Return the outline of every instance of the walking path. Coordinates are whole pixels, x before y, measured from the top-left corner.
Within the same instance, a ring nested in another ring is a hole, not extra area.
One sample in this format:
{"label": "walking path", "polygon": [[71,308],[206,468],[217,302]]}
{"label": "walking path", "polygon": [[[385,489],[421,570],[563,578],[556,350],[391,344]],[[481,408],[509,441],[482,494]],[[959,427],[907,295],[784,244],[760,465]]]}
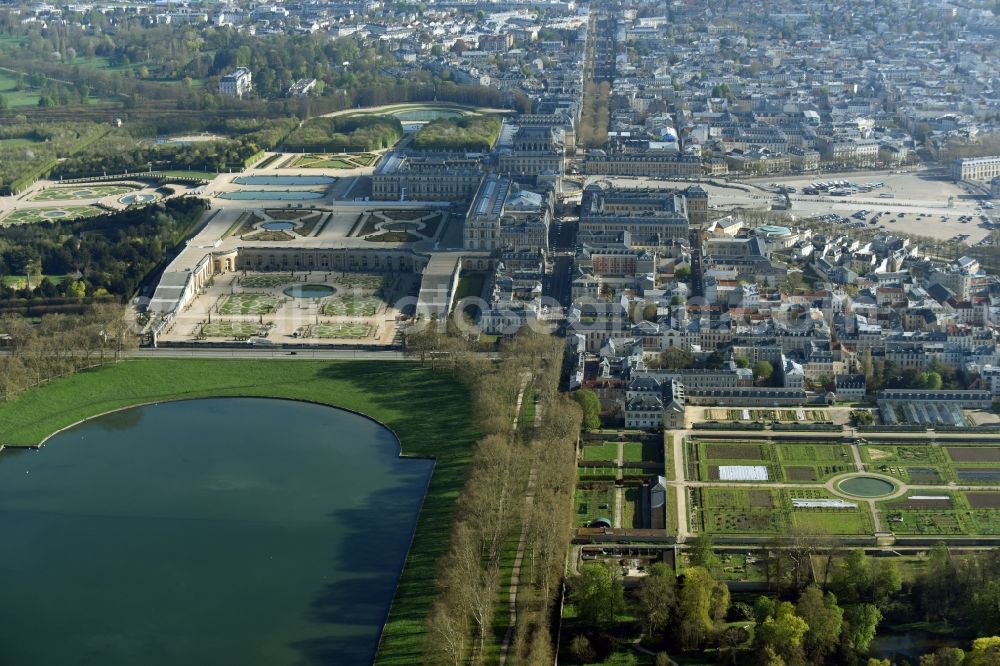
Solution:
{"label": "walking path", "polygon": [[[537,469],[534,465],[529,473],[528,483],[525,495],[525,510],[523,514],[520,535],[510,581],[508,602],[509,618],[508,626],[501,644],[499,664],[503,666],[506,662],[510,644],[516,624],[516,602],[520,579],[520,574],[527,537],[527,521],[532,509],[534,500],[534,491],[537,475]],[[536,400],[535,416],[533,426],[536,431],[540,423],[541,411],[540,406]],[[530,375],[522,386],[518,399],[518,414],[520,414],[520,406],[527,383],[530,379]]]}
{"label": "walking path", "polygon": [[[620,484],[616,483],[615,490],[615,506],[613,520],[613,526],[616,528],[621,528],[622,516],[623,494],[623,489]],[[617,445],[616,470],[616,479],[621,480],[623,477],[623,468],[624,442],[619,441]]]}
{"label": "walking path", "polygon": [[686,487],[684,468],[684,441],[687,431],[677,431],[672,434],[672,452],[674,471],[674,480],[668,481],[668,485],[674,485],[675,495],[677,523],[677,542],[682,544],[689,535]]}
{"label": "walking path", "polygon": [[853,443],[849,446],[857,471],[860,472],[865,472],[865,466],[862,460],[860,453],[859,445],[857,443]]}

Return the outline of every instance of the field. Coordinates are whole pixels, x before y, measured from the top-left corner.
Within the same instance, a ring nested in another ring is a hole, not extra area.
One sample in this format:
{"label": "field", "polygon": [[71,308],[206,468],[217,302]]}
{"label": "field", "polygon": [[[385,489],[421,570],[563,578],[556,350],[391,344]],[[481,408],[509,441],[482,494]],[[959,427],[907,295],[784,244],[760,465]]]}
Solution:
{"label": "field", "polygon": [[623,460],[625,463],[634,462],[659,462],[663,461],[663,447],[662,442],[658,441],[626,442],[623,446]]}
{"label": "field", "polygon": [[244,293],[229,295],[218,309],[218,313],[224,315],[259,315],[268,314],[275,311],[278,306],[279,299],[271,294],[259,293]]}
{"label": "field", "polygon": [[981,462],[996,463],[1000,463],[1000,447],[958,447],[950,446],[945,448],[952,461],[960,463],[977,463]]}
{"label": "field", "polygon": [[945,447],[911,446],[894,446],[875,443],[861,448],[863,459],[871,464],[872,471],[879,471],[909,483],[926,485],[956,482],[967,484],[985,484],[1000,485],[1000,447],[990,446],[949,446]]}
{"label": "field", "polygon": [[585,445],[582,449],[581,459],[585,461],[613,461],[617,460],[618,444],[613,442],[607,442],[600,444],[591,444]]}
{"label": "field", "polygon": [[812,443],[734,443],[699,443],[692,452],[696,457],[699,479],[715,481],[719,480],[719,466],[732,466],[764,465],[767,469],[769,482],[822,482],[836,475],[855,470],[847,448],[840,444]]}
{"label": "field", "polygon": [[438,562],[448,546],[456,498],[464,482],[465,470],[477,434],[470,418],[468,393],[443,371],[405,362],[348,362],[274,359],[266,362],[204,359],[144,359],[124,362],[58,380],[23,395],[15,402],[0,403],[0,441],[7,444],[34,445],[55,431],[80,420],[123,407],[175,399],[246,396],[300,399],[349,409],[368,415],[386,425],[399,436],[403,454],[434,457],[437,461],[426,495],[404,569],[384,631],[377,661],[386,664],[412,664],[420,661],[427,612],[436,592],[435,584]]}
{"label": "field", "polygon": [[374,316],[383,305],[382,301],[373,297],[365,297],[339,296],[328,302],[323,305],[323,314],[329,316],[352,316],[367,317]]}
{"label": "field", "polygon": [[[928,536],[955,536],[971,533],[977,529],[967,504],[961,494],[936,490],[931,493],[921,493],[911,492],[899,499],[878,504],[884,524],[896,534]],[[911,499],[912,497],[942,497],[947,498],[941,500]]]}
{"label": "field", "polygon": [[793,509],[791,499],[832,499],[833,495],[822,489],[797,489],[706,487],[689,490],[697,521],[696,525],[712,534],[782,534],[793,530],[805,534],[841,534],[846,535],[871,533],[873,526],[869,512],[863,505],[853,508],[829,508]]}
{"label": "field", "polygon": [[27,90],[16,91],[16,80],[14,75],[6,71],[0,71],[0,93],[6,100],[10,107],[14,107],[37,106],[39,98],[38,92]]}
{"label": "field", "polygon": [[67,206],[56,208],[33,208],[16,210],[3,219],[0,225],[28,224],[55,220],[97,216],[105,212],[98,208],[90,206]]}
{"label": "field", "polygon": [[114,184],[116,185],[90,185],[74,187],[50,187],[35,194],[30,199],[36,201],[52,201],[93,199],[111,196],[118,196],[127,194],[136,190],[135,186]]}
{"label": "field", "polygon": [[322,338],[362,338],[371,336],[374,328],[368,324],[360,322],[347,322],[343,323],[329,322],[324,322],[312,326],[311,333],[313,337]]}
{"label": "field", "polygon": [[38,143],[39,142],[29,138],[10,138],[8,139],[0,139],[0,149],[7,148],[16,148],[28,146]]}
{"label": "field", "polygon": [[574,497],[575,515],[575,525],[583,526],[599,518],[607,518],[612,521],[615,506],[614,489],[613,484],[600,484],[597,488],[577,489]]}

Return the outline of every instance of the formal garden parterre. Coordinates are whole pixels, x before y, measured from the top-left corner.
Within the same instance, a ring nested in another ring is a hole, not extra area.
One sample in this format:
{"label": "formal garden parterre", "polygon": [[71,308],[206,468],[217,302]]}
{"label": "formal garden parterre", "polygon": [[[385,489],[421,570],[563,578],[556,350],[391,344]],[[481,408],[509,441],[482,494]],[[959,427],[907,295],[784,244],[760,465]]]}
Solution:
{"label": "formal garden parterre", "polygon": [[68,220],[86,217],[93,217],[106,212],[94,206],[64,206],[62,207],[48,207],[26,208],[14,211],[0,221],[0,225],[6,226],[20,224],[29,224],[59,220]]}

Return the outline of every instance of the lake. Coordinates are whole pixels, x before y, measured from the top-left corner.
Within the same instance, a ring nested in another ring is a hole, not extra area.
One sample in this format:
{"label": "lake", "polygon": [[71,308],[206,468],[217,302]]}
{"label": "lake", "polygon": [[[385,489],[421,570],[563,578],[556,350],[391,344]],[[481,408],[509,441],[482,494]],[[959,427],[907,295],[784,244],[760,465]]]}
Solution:
{"label": "lake", "polygon": [[0,662],[6,666],[71,664],[164,666],[185,663],[244,664],[370,664],[407,551],[433,462],[398,458],[399,444],[391,432],[365,417],[319,405],[265,399],[208,399],[140,407],[97,418],[52,437],[40,451],[6,449],[0,456],[0,586]]}

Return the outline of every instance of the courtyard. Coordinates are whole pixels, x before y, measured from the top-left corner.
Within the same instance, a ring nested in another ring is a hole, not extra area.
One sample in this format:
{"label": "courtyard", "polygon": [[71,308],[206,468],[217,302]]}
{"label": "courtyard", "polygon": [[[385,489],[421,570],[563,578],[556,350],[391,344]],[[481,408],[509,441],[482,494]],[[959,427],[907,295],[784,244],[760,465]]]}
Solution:
{"label": "courtyard", "polygon": [[420,276],[306,271],[247,272],[218,275],[176,319],[159,339],[165,341],[246,341],[252,338],[265,338],[272,343],[353,344],[361,343],[377,345],[391,344],[395,336],[397,311],[393,305],[411,290]]}

